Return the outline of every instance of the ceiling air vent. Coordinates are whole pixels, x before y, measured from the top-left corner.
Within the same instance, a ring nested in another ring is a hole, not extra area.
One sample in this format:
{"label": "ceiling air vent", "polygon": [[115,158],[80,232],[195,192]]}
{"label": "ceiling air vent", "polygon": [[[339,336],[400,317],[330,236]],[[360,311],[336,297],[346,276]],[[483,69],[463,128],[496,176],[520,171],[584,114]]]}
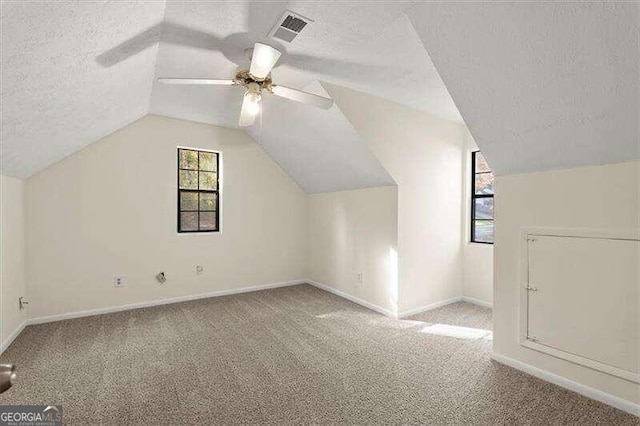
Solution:
{"label": "ceiling air vent", "polygon": [[285,11],[285,12],[274,27],[269,34],[269,36],[286,42],[291,43],[304,28],[309,23],[313,22],[313,21],[300,15],[290,11]]}

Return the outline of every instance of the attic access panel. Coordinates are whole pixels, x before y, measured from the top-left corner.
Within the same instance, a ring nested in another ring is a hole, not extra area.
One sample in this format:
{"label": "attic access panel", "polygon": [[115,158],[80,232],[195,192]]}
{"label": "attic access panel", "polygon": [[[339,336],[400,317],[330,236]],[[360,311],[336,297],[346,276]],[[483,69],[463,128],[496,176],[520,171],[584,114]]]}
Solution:
{"label": "attic access panel", "polygon": [[522,250],[521,335],[521,344],[526,347],[637,383],[640,383],[639,354],[639,272],[636,261],[640,253],[640,241],[634,232],[605,233],[594,230],[548,229],[526,229],[523,235]]}

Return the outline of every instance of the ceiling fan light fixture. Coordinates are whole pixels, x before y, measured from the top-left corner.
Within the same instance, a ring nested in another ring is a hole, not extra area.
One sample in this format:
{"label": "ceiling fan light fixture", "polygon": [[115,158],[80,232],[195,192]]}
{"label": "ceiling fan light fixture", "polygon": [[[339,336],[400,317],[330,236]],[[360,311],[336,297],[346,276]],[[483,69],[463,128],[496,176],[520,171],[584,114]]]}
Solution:
{"label": "ceiling fan light fixture", "polygon": [[260,93],[252,92],[247,92],[245,95],[245,99],[247,103],[246,109],[248,113],[254,116],[260,111],[260,107],[261,95]]}
{"label": "ceiling fan light fixture", "polygon": [[325,109],[330,109],[334,103],[332,99],[283,86],[273,84],[270,73],[282,53],[271,46],[257,42],[253,48],[246,51],[251,57],[250,70],[239,70],[234,79],[225,80],[221,79],[185,78],[158,78],[159,83],[172,84],[217,85],[226,85],[237,86],[247,88],[243,99],[238,122],[238,127],[247,127],[253,125],[261,109],[261,96],[263,92],[271,94],[305,104],[312,105]]}
{"label": "ceiling fan light fixture", "polygon": [[249,90],[245,93],[242,104],[238,125],[241,127],[247,127],[252,125],[255,121],[257,116],[260,111],[260,107],[261,95],[260,91],[252,90],[252,86],[249,86]]}
{"label": "ceiling fan light fixture", "polygon": [[252,54],[252,58],[249,72],[254,77],[258,79],[263,79],[267,77],[278,60],[281,54],[281,52],[274,48],[265,44],[259,43],[255,43]]}

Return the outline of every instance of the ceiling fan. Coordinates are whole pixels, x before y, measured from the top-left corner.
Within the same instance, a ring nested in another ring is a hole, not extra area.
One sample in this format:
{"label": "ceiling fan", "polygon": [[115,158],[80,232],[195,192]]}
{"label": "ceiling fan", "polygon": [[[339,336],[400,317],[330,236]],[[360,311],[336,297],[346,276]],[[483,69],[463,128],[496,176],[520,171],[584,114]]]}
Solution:
{"label": "ceiling fan", "polygon": [[328,110],[333,104],[333,100],[320,96],[284,86],[273,84],[270,73],[281,55],[280,51],[268,45],[261,43],[255,43],[254,48],[247,51],[251,56],[250,70],[240,70],[233,79],[209,79],[187,78],[158,78],[159,82],[167,84],[208,85],[231,85],[242,86],[246,89],[240,113],[239,126],[244,127],[252,125],[261,107],[260,104],[263,92],[272,94],[299,102],[316,106]]}

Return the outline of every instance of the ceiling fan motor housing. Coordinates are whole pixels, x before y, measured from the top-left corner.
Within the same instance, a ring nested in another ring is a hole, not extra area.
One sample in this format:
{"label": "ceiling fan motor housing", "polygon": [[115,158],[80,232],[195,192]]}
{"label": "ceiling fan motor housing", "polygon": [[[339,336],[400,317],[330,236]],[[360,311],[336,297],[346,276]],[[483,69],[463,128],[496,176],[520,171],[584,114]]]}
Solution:
{"label": "ceiling fan motor housing", "polygon": [[263,90],[272,91],[272,80],[270,74],[264,79],[257,79],[248,72],[250,71],[242,70],[237,73],[235,79],[236,84],[246,87],[249,92],[255,92],[259,93]]}

